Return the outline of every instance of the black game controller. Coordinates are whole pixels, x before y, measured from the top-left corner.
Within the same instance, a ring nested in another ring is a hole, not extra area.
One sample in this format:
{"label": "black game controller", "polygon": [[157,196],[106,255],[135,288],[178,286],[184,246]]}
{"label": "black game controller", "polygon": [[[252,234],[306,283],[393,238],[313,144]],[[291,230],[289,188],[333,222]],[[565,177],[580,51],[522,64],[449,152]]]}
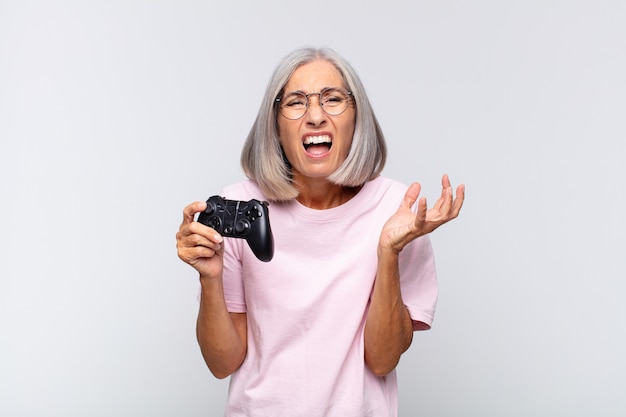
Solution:
{"label": "black game controller", "polygon": [[207,207],[205,211],[199,214],[198,221],[199,222],[214,229],[223,236],[246,239],[250,248],[257,258],[264,262],[268,262],[273,258],[274,250],[274,243],[269,221],[268,203],[253,199],[249,201],[228,200],[216,195],[211,197],[207,201]]}

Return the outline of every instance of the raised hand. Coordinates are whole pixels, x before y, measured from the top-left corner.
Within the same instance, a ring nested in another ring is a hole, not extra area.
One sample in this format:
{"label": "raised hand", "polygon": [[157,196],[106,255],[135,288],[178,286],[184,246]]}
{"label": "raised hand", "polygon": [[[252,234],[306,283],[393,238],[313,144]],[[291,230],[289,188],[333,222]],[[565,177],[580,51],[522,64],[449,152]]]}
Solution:
{"label": "raised hand", "polygon": [[398,210],[383,226],[379,242],[379,249],[390,249],[398,253],[410,242],[416,238],[431,232],[443,224],[457,217],[463,204],[465,192],[465,185],[459,185],[456,190],[456,198],[454,198],[450,181],[447,174],[442,177],[442,192],[440,197],[435,203],[432,208],[428,209],[425,196],[419,199],[416,214],[411,209],[418,198],[422,186],[417,182],[410,185]]}

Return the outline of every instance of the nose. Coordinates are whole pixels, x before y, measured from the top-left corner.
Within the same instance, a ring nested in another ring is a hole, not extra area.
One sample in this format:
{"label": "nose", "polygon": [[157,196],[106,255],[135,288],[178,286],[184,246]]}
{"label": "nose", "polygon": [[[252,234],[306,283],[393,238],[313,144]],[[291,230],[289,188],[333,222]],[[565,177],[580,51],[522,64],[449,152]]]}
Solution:
{"label": "nose", "polygon": [[[323,109],[321,104],[319,100],[319,95],[313,94],[308,99],[308,107],[305,115],[307,124],[316,126],[320,126],[326,123],[327,115]],[[315,100],[311,100],[314,95],[316,98]]]}

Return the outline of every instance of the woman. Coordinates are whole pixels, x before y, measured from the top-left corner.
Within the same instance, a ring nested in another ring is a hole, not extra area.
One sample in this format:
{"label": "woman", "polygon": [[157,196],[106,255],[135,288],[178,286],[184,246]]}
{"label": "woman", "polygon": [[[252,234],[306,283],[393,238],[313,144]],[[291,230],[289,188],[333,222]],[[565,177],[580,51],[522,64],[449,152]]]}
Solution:
{"label": "woman", "polygon": [[193,220],[196,214],[204,210],[207,204],[199,201],[186,207],[177,238],[178,256],[200,273],[201,290],[197,332],[200,349],[211,372],[220,379],[232,374],[226,416],[397,416],[397,384],[394,370],[402,354],[411,345],[413,332],[430,328],[438,293],[432,250],[427,234],[458,215],[464,199],[464,187],[459,185],[455,199],[447,176],[442,177],[442,195],[429,211],[424,197],[419,199],[416,212],[412,211],[421,189],[417,182],[408,187],[380,175],[387,155],[384,139],[359,78],[349,64],[332,50],[304,48],[292,52],[278,66],[268,86],[262,106],[242,151],[242,166],[249,180],[224,188],[222,195],[233,200],[270,200],[269,214],[275,243],[275,257],[267,264],[256,259],[243,239],[225,239],[214,230]]}

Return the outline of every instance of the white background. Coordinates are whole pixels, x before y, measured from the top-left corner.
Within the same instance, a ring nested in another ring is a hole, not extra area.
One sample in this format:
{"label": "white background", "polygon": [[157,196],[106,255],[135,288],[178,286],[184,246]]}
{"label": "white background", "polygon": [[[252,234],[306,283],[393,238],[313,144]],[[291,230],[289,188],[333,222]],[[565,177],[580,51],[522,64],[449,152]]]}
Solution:
{"label": "white background", "polygon": [[228,382],[213,379],[202,361],[195,339],[197,276],[176,257],[174,236],[187,203],[205,198],[241,178],[239,151],[258,109],[264,88],[279,58],[300,45],[330,46],[348,58],[359,72],[385,132],[391,153],[385,175],[407,182],[420,181],[430,202],[437,198],[441,173],[467,185],[467,202],[459,219],[432,234],[442,288],[434,329],[418,334],[400,363],[401,416],[623,416],[626,412],[626,289],[624,204],[626,117],[626,4],[622,1],[313,1],[72,1],[0,0],[0,416],[216,416],[222,413]]}

